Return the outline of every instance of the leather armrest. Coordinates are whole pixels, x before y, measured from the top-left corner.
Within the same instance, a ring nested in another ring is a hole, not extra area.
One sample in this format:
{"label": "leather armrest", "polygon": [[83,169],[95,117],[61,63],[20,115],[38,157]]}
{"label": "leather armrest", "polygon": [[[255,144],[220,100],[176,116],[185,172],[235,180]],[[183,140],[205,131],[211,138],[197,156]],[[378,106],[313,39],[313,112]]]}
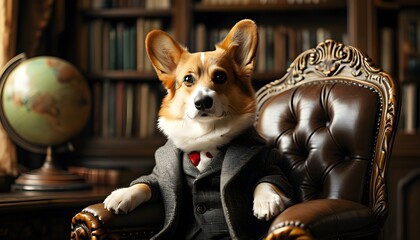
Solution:
{"label": "leather armrest", "polygon": [[290,207],[276,217],[271,226],[266,239],[311,239],[314,237],[318,239],[325,239],[341,237],[358,237],[376,234],[379,230],[379,226],[375,218],[374,212],[368,207],[356,202],[340,199],[320,199],[318,200],[312,200],[297,204]]}
{"label": "leather armrest", "polygon": [[128,214],[120,215],[115,214],[105,209],[102,203],[98,203],[87,207],[73,217],[71,228],[71,239],[101,239],[105,237],[116,236],[137,236],[145,239],[153,235],[162,228],[164,219],[164,210],[162,204],[158,203],[144,203]]}

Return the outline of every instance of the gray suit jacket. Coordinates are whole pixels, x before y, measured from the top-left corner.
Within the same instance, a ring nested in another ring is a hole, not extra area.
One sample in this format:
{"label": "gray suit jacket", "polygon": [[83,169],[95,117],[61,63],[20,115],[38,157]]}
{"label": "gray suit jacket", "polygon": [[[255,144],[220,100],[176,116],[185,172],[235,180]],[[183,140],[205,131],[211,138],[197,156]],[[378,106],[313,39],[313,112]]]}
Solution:
{"label": "gray suit jacket", "polygon": [[[252,209],[253,203],[253,192],[256,185],[261,182],[269,182],[275,184],[288,196],[292,196],[292,190],[284,174],[280,169],[280,156],[278,151],[267,146],[265,141],[258,134],[253,127],[241,135],[236,138],[227,146],[220,177],[220,189],[222,204],[230,234],[233,239],[259,239],[268,229],[270,223],[265,221],[261,221],[254,217]],[[156,151],[155,156],[156,164],[151,174],[146,176],[141,177],[132,182],[132,184],[145,183],[151,187],[152,191],[152,197],[151,201],[163,201],[165,212],[165,221],[163,229],[152,239],[171,239],[175,231],[182,220],[179,219],[179,210],[181,207],[183,188],[184,187],[182,161],[182,151],[177,148],[170,140],[165,145],[161,147]]]}

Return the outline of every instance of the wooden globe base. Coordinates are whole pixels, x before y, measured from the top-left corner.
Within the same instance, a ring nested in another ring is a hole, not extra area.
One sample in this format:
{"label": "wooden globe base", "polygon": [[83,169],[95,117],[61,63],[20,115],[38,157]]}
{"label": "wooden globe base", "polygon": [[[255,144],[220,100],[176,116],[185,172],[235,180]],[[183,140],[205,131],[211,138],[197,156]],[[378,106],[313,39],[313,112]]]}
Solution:
{"label": "wooden globe base", "polygon": [[91,187],[89,184],[85,183],[83,179],[79,176],[63,170],[59,169],[53,165],[52,157],[51,148],[48,148],[47,153],[46,159],[44,165],[39,169],[26,173],[21,174],[15,181],[15,184],[11,187],[15,190],[45,191],[62,191],[77,190],[86,189]]}

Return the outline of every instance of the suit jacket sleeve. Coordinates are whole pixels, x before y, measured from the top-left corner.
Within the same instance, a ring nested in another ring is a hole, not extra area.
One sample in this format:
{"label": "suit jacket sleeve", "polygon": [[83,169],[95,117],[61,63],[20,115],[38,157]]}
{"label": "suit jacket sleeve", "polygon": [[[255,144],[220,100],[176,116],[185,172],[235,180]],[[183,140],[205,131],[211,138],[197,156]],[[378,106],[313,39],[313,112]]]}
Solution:
{"label": "suit jacket sleeve", "polygon": [[151,199],[148,201],[162,201],[162,199],[160,191],[159,184],[157,180],[157,178],[159,170],[158,166],[155,166],[151,174],[143,176],[140,177],[134,180],[130,183],[130,186],[141,183],[147,184],[150,188],[152,193]]}
{"label": "suit jacket sleeve", "polygon": [[258,184],[264,182],[272,183],[278,187],[285,195],[291,199],[293,199],[293,189],[286,176],[282,170],[280,166],[281,166],[281,155],[279,151],[275,148],[271,148],[267,146],[266,150],[262,152],[261,158],[266,160],[265,163],[265,175],[256,183]]}
{"label": "suit jacket sleeve", "polygon": [[141,183],[147,184],[151,188],[152,194],[150,201],[162,201],[162,197],[161,188],[160,184],[166,185],[168,184],[164,182],[168,179],[167,173],[170,168],[170,164],[172,164],[178,154],[176,149],[171,142],[168,141],[165,145],[159,148],[155,153],[155,165],[151,174],[142,176],[138,178],[131,182],[130,186]]}

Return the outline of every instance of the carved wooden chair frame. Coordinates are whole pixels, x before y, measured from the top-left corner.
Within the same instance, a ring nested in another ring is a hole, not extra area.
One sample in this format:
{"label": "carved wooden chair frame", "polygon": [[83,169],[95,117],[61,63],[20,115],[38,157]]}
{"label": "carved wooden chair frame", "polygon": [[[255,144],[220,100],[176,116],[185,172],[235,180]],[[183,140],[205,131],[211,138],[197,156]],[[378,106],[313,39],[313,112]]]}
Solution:
{"label": "carved wooden chair frame", "polygon": [[[374,160],[371,167],[370,182],[368,183],[369,201],[369,206],[372,208],[379,223],[383,224],[386,218],[388,211],[387,200],[386,179],[385,179],[393,141],[396,133],[400,107],[399,94],[399,88],[392,77],[381,69],[375,66],[370,58],[365,54],[356,48],[332,40],[328,40],[321,43],[315,48],[306,51],[300,54],[291,64],[286,73],[282,78],[272,82],[261,88],[257,93],[257,97],[258,109],[260,110],[266,101],[273,96],[296,86],[322,80],[339,81],[345,83],[356,84],[362,87],[367,88],[378,93],[381,102],[380,111],[380,120],[377,127],[378,132],[374,155]],[[280,228],[288,228],[288,226],[274,226],[271,232],[280,231]],[[293,225],[299,225],[299,223],[293,223]]]}

